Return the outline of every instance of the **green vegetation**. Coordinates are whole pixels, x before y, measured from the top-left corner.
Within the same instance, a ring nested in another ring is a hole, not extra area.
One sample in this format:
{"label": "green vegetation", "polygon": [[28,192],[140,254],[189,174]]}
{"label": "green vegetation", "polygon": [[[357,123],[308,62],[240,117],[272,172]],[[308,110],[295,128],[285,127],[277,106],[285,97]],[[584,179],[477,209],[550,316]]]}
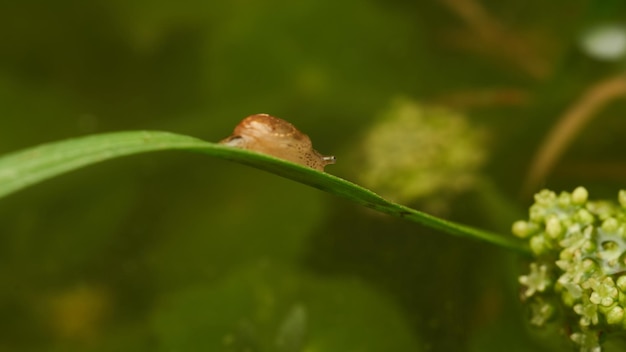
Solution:
{"label": "green vegetation", "polygon": [[[626,31],[621,15],[626,12],[625,1],[554,0],[328,1],[108,1],[34,0],[0,4],[0,351],[74,352],[137,351],[309,352],[316,351],[598,351],[623,351],[626,345],[623,332],[623,194],[615,203],[615,194],[626,187],[622,141],[626,125]],[[317,152],[338,158],[324,173],[267,156],[214,143],[228,136],[241,118],[263,112],[288,120],[310,137]]]}

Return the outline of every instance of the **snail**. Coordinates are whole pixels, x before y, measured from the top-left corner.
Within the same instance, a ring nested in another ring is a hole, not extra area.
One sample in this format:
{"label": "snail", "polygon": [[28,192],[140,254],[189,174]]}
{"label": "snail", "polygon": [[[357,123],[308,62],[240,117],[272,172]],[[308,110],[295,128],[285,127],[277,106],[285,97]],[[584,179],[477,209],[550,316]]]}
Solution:
{"label": "snail", "polygon": [[289,161],[310,167],[317,170],[322,171],[326,165],[335,163],[335,156],[324,156],[312,148],[312,144],[310,138],[290,123],[282,119],[271,116],[267,114],[256,114],[247,117],[240,122],[235,128],[232,135],[221,141],[221,144],[254,151],[266,154]]}

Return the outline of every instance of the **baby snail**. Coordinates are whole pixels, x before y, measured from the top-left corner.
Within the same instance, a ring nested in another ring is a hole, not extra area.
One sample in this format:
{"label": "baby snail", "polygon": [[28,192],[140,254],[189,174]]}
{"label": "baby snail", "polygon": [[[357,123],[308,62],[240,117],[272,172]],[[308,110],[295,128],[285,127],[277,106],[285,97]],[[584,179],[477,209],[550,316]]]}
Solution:
{"label": "baby snail", "polygon": [[323,172],[326,165],[335,163],[335,156],[324,156],[312,148],[312,144],[310,138],[305,134],[301,132],[289,122],[266,114],[256,114],[247,117],[240,122],[235,128],[232,135],[221,141],[221,144],[254,151],[266,154],[289,161],[310,167]]}

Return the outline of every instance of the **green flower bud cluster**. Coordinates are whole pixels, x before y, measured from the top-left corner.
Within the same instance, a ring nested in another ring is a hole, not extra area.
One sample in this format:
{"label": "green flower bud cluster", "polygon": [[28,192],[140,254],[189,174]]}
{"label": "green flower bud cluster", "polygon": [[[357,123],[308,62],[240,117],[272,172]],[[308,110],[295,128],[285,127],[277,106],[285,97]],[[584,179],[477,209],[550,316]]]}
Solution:
{"label": "green flower bud cluster", "polygon": [[435,212],[446,207],[447,200],[458,194],[470,189],[476,184],[478,172],[486,160],[485,133],[471,124],[463,114],[441,107],[429,106],[404,98],[399,98],[379,118],[364,135],[359,147],[357,162],[362,163],[357,176],[360,182],[388,199],[405,204],[420,201],[425,208]]}
{"label": "green flower bud cluster", "polygon": [[522,286],[522,299],[529,303],[531,314],[531,324],[542,327],[560,312],[571,328],[570,339],[584,351],[601,351],[600,336],[606,332],[626,331],[626,190],[619,191],[618,203],[588,200],[588,191],[580,186],[570,193],[564,192],[558,195],[550,190],[544,190],[535,195],[535,202],[530,208],[528,221],[515,221],[511,231],[517,236],[528,241],[536,260],[530,264],[530,273],[520,276],[519,281]]}

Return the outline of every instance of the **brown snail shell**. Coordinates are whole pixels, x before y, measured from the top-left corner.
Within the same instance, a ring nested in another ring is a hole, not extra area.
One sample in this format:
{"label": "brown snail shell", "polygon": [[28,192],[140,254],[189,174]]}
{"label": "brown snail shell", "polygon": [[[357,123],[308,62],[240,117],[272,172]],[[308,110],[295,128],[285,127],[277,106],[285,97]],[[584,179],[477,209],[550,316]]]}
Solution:
{"label": "brown snail shell", "polygon": [[232,135],[220,142],[222,144],[263,153],[306,166],[322,171],[326,165],[335,163],[335,156],[324,156],[312,148],[312,144],[309,137],[287,121],[265,114],[256,114],[247,117],[240,122],[235,128]]}

